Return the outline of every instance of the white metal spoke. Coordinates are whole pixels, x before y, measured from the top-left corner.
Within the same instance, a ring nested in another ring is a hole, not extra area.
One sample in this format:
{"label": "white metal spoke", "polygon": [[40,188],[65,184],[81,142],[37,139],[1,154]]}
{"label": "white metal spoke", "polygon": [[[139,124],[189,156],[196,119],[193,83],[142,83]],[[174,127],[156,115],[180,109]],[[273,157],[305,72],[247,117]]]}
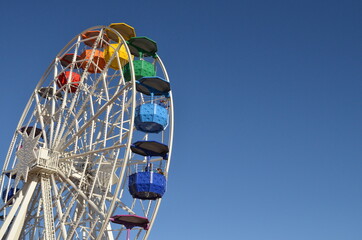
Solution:
{"label": "white metal spoke", "polygon": [[[83,133],[86,128],[101,114],[106,110],[107,110],[107,107],[117,100],[120,95],[124,93],[122,92],[127,89],[127,85],[126,87],[124,87],[123,91],[120,91],[114,96],[104,105],[103,105],[101,109],[90,118],[78,131],[77,133],[72,136],[72,138],[67,142],[69,143],[64,144],[61,149],[58,150],[62,151],[64,150],[75,140],[73,139]],[[69,126],[72,127],[72,126],[73,125]],[[66,133],[65,135],[67,135]]]}
{"label": "white metal spoke", "polygon": [[64,181],[66,182],[80,195],[92,208],[94,210],[101,216],[104,217],[104,214],[93,201],[92,201],[80,190],[74,185],[74,183],[61,173],[59,173],[59,174]]}
{"label": "white metal spoke", "polygon": [[[58,218],[61,219],[63,218],[63,210],[60,201],[60,197],[58,192],[58,188],[55,181],[54,175],[51,175],[51,178],[52,188],[54,192],[54,200],[56,205],[57,215],[58,213]],[[60,222],[59,224],[60,226],[63,239],[66,239],[67,237],[67,232],[63,222]]]}

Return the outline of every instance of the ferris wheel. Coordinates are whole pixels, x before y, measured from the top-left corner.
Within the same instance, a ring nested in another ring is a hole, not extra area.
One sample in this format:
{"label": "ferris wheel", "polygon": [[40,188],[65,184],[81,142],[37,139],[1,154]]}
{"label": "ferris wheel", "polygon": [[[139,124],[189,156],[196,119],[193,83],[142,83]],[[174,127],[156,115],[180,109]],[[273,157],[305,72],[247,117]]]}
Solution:
{"label": "ferris wheel", "polygon": [[98,26],[87,29],[78,35],[63,48],[45,72],[32,93],[18,124],[11,142],[0,177],[0,192],[2,200],[0,207],[0,239],[41,239],[45,240],[66,239],[147,239],[154,224],[161,200],[165,193],[171,155],[173,135],[173,103],[169,79],[164,65],[157,52],[157,43],[148,37],[136,37],[134,28],[124,23],[115,23],[108,26]]}

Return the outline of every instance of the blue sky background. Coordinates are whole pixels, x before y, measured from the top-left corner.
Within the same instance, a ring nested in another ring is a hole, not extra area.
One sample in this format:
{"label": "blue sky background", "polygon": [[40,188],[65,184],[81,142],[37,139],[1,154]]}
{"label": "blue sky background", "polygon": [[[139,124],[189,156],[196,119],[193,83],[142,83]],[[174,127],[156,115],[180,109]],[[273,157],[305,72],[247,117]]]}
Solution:
{"label": "blue sky background", "polygon": [[135,27],[139,36],[145,35],[157,41],[160,54],[170,75],[175,103],[175,132],[173,156],[168,188],[155,225],[149,240],[220,239],[272,240],[362,240],[362,175],[361,148],[362,96],[361,92],[362,40],[362,1],[283,0],[165,1],[136,0],[132,1],[61,1],[0,1],[0,48],[2,92],[0,96],[0,109],[1,139],[0,158],[4,160],[11,137],[32,90],[56,54],[77,34],[89,27],[117,22],[125,22]]}

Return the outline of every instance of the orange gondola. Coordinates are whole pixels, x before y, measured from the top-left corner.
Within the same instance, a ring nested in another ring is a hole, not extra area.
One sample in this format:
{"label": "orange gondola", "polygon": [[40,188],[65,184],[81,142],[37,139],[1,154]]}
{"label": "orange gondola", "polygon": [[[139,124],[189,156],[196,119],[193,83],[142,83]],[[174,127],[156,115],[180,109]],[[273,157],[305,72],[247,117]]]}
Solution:
{"label": "orange gondola", "polygon": [[[103,52],[98,50],[85,50],[80,56],[80,60],[84,60],[83,61],[80,66],[83,70],[87,70],[90,73],[101,73],[104,68],[106,63]],[[91,63],[90,60],[93,53],[93,57]],[[88,65],[89,63],[89,67]]]}

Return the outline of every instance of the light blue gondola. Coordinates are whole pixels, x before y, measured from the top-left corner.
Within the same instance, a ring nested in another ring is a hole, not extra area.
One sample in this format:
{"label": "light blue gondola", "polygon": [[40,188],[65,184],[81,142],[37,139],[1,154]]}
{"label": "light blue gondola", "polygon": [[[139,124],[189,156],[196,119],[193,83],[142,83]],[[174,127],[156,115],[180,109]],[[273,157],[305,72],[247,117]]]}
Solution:
{"label": "light blue gondola", "polygon": [[138,91],[146,95],[151,96],[151,103],[146,103],[141,105],[136,108],[135,121],[135,126],[137,130],[142,131],[148,133],[158,133],[162,131],[167,127],[168,123],[169,116],[167,108],[167,105],[160,102],[154,101],[154,96],[163,96],[167,98],[169,97],[170,86],[169,83],[162,78],[158,77],[145,77],[137,80],[137,91]]}
{"label": "light blue gondola", "polygon": [[143,104],[139,106],[136,108],[135,121],[135,126],[137,130],[148,133],[158,133],[162,131],[167,127],[168,123],[168,112],[166,108],[158,104],[152,103],[146,103],[148,104]]}

